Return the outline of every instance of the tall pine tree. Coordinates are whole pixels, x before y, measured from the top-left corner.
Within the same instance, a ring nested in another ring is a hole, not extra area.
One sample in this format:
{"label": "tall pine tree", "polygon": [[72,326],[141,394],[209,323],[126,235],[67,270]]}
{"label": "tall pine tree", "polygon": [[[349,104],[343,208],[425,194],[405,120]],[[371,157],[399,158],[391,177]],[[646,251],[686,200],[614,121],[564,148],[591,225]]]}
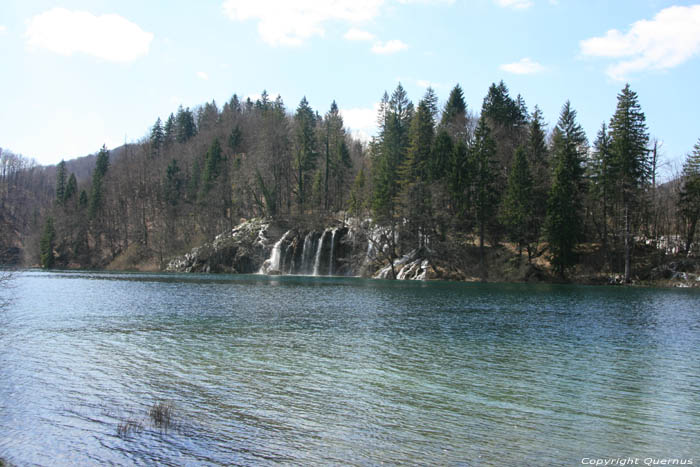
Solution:
{"label": "tall pine tree", "polygon": [[686,236],[685,243],[685,249],[686,253],[690,253],[695,237],[698,222],[700,219],[700,140],[698,140],[693,151],[687,158],[684,164],[681,181],[682,183],[678,203],[684,226]]}
{"label": "tall pine tree", "polygon": [[610,148],[618,192],[622,203],[624,223],[624,260],[625,266],[624,279],[626,283],[630,283],[632,268],[631,259],[634,240],[632,235],[634,219],[634,210],[641,200],[643,189],[649,178],[651,169],[648,146],[649,138],[644,115],[639,104],[637,95],[627,84],[618,96],[618,101],[616,111],[611,120],[610,127],[610,135],[611,139]]}
{"label": "tall pine tree", "polygon": [[583,199],[584,169],[583,165],[587,151],[587,143],[584,131],[576,121],[576,113],[567,100],[562,110],[558,123],[554,131],[552,152],[554,160],[554,169],[552,185],[549,194],[547,206],[546,231],[551,255],[551,261],[556,272],[563,278],[567,269],[576,263],[575,247],[581,239],[583,232],[583,216],[582,211]]}

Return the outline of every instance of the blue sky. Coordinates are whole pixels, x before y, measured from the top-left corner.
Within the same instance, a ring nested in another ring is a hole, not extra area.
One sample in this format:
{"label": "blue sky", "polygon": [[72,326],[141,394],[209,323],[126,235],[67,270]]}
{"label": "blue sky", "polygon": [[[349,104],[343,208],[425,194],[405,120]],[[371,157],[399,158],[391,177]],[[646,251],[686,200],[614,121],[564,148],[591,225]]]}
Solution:
{"label": "blue sky", "polygon": [[0,79],[0,146],[47,164],[94,152],[104,143],[111,147],[143,137],[158,116],[165,118],[180,105],[192,107],[214,99],[220,106],[234,94],[256,96],[265,88],[272,96],[279,93],[292,111],[304,94],[315,109],[324,114],[334,98],[344,113],[346,125],[366,137],[374,132],[375,104],[400,81],[415,102],[424,94],[426,84],[432,84],[443,103],[454,84],[461,83],[469,108],[477,112],[490,83],[503,79],[513,95],[522,94],[530,110],[538,104],[551,128],[556,122],[561,105],[569,98],[590,140],[614,111],[617,94],[628,81],[639,96],[652,136],[662,141],[665,158],[678,165],[700,136],[700,59],[700,3],[691,1],[635,0],[321,0],[288,1],[272,0],[167,1],[4,1],[0,3],[0,48],[3,52]]}

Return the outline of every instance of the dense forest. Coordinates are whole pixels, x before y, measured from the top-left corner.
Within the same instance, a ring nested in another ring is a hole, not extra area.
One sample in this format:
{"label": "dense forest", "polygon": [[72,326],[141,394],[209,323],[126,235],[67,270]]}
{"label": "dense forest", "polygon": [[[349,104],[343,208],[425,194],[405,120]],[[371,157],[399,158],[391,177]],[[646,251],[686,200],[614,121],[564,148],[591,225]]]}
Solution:
{"label": "dense forest", "polygon": [[159,117],[143,139],[109,152],[104,146],[96,155],[44,168],[6,150],[0,153],[0,225],[4,260],[46,267],[102,268],[122,257],[134,264],[150,260],[161,269],[168,259],[229,230],[243,219],[258,217],[281,219],[296,225],[320,226],[332,219],[358,217],[381,227],[383,252],[389,263],[410,249],[420,248],[436,256],[449,257],[466,239],[478,250],[484,278],[489,274],[484,249],[508,243],[524,262],[546,257],[554,273],[563,278],[579,261],[583,246],[596,249],[599,268],[631,280],[636,248],[647,246],[689,255],[697,249],[696,228],[700,212],[700,140],[688,155],[681,174],[661,184],[656,180],[660,165],[658,143],[651,137],[637,96],[627,84],[618,95],[616,111],[589,143],[570,102],[564,103],[557,122],[549,130],[537,105],[530,112],[522,96],[512,97],[503,81],[490,86],[479,110],[469,107],[458,84],[441,107],[432,88],[415,105],[400,83],[391,94],[384,92],[378,112],[378,134],[368,143],[353,138],[346,130],[338,106],[334,101],[323,114],[311,108],[305,97],[291,112],[278,95],[274,100],[265,92],[255,101],[234,96],[220,108],[213,101],[195,109],[180,107],[163,121]]}

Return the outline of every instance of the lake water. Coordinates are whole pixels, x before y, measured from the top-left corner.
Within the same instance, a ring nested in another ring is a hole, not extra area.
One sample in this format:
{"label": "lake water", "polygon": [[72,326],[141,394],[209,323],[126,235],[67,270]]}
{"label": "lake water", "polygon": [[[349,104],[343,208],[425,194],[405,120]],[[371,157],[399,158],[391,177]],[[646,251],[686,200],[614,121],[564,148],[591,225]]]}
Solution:
{"label": "lake water", "polygon": [[[581,458],[618,457],[700,459],[700,293],[696,290],[568,286],[397,282],[342,278],[140,274],[65,272],[23,272],[15,280],[12,303],[0,313],[0,457],[20,465],[151,464],[168,465],[219,464],[258,465],[262,464],[581,465]],[[148,409],[159,400],[173,403],[173,425],[167,430],[152,425]],[[118,426],[130,419],[143,427],[120,437]]]}

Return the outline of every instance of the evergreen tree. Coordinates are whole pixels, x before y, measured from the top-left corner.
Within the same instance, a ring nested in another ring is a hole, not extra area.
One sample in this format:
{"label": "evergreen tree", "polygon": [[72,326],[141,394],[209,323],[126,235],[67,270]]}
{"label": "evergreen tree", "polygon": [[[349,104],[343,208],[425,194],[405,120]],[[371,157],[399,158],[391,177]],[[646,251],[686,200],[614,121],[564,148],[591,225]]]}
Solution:
{"label": "evergreen tree", "polygon": [[392,220],[395,214],[395,202],[399,187],[397,182],[399,168],[405,159],[409,144],[408,137],[408,130],[413,114],[413,106],[400,82],[389,100],[386,93],[379,110],[380,126],[379,135],[372,147],[373,157],[374,190],[372,202],[372,207],[376,218],[383,221]]}
{"label": "evergreen tree", "polygon": [[300,102],[294,118],[296,126],[294,164],[296,178],[297,200],[300,214],[304,213],[304,205],[306,198],[306,180],[308,173],[316,167],[317,151],[314,135],[315,119],[314,113],[304,96]]}
{"label": "evergreen tree", "polygon": [[342,205],[342,186],[344,178],[344,172],[353,165],[350,160],[349,152],[345,139],[346,135],[343,125],[343,120],[338,107],[335,101],[333,101],[330,109],[324,117],[322,127],[322,145],[324,152],[323,201],[323,208],[327,211],[330,206],[330,193],[329,188],[334,188],[334,196],[337,208]]}
{"label": "evergreen tree", "polygon": [[452,155],[453,145],[452,139],[449,134],[444,128],[440,128],[434,139],[433,146],[431,152],[432,156],[430,160],[429,169],[429,180],[437,181],[449,176],[450,163],[450,159]]}
{"label": "evergreen tree", "polygon": [[600,214],[600,219],[597,223],[603,251],[604,255],[608,257],[608,219],[612,205],[612,197],[615,183],[611,150],[611,144],[610,137],[607,126],[603,123],[598,133],[593,145],[592,158],[591,163],[589,168],[591,181],[591,196],[596,200]]}
{"label": "evergreen tree", "polygon": [[234,153],[239,152],[240,147],[242,143],[242,131],[240,125],[236,125],[232,130],[229,135],[228,142],[228,146]]}
{"label": "evergreen tree", "polygon": [[164,142],[164,146],[167,147],[171,145],[176,139],[176,124],[175,117],[172,112],[168,118],[163,128]]}
{"label": "evergreen tree", "polygon": [[160,118],[158,118],[152,128],[150,137],[151,151],[151,156],[154,157],[158,156],[165,142],[165,133],[163,127],[162,122]]}
{"label": "evergreen tree", "polygon": [[91,219],[94,219],[102,207],[103,203],[103,179],[109,167],[109,153],[104,145],[103,146],[97,156],[95,167],[93,171],[92,182],[92,188],[90,198],[89,214]]}
{"label": "evergreen tree", "polygon": [[469,138],[467,115],[467,107],[462,89],[458,83],[451,91],[443,111],[441,120],[439,125],[441,130],[446,131],[449,136],[453,138],[453,142],[460,141],[468,142]]}
{"label": "evergreen tree", "polygon": [[66,164],[64,160],[60,160],[62,161],[57,165],[56,180],[56,200],[57,204],[61,205],[65,202],[66,180]]}
{"label": "evergreen tree", "polygon": [[472,188],[471,201],[473,202],[474,216],[478,227],[480,259],[482,278],[486,279],[486,271],[484,247],[484,240],[487,226],[495,214],[498,201],[498,193],[496,189],[496,174],[493,166],[495,162],[496,146],[491,136],[491,132],[482,115],[474,135],[474,140],[470,154],[472,173],[471,182]]}
{"label": "evergreen tree", "polygon": [[698,140],[693,151],[687,158],[684,164],[681,181],[682,183],[678,201],[679,208],[685,229],[686,236],[685,245],[685,250],[689,255],[695,237],[697,225],[700,218],[700,140]]}
{"label": "evergreen tree", "polygon": [[424,100],[428,108],[432,118],[435,123],[438,121],[439,114],[438,101],[438,97],[433,88],[429,86],[426,90],[423,100]]}
{"label": "evergreen tree", "polygon": [[487,119],[492,128],[496,126],[502,126],[509,129],[516,125],[522,120],[521,109],[520,105],[524,106],[524,101],[520,104],[513,100],[509,95],[508,89],[503,81],[500,81],[498,85],[492,83],[485,98],[482,107],[482,117]]}
{"label": "evergreen tree", "polygon": [[[507,187],[504,196],[502,214],[502,222],[505,226],[509,239],[518,245],[519,256],[523,247],[527,247],[529,252],[529,245],[534,242],[536,233],[533,227],[534,221],[534,210],[533,183],[525,150],[521,145],[516,151],[512,168],[509,175]],[[530,260],[530,253],[527,260]]]}
{"label": "evergreen tree", "polygon": [[55,249],[56,232],[54,226],[53,218],[49,216],[46,220],[40,242],[40,259],[41,267],[45,269],[50,269],[54,267],[55,261],[54,249]]}
{"label": "evergreen tree", "polygon": [[89,200],[86,190],[82,189],[80,193],[79,200],[79,207],[82,209],[88,208]]}
{"label": "evergreen tree", "polygon": [[401,192],[399,196],[402,207],[403,216],[411,225],[411,233],[414,240],[418,240],[418,247],[422,246],[422,240],[428,232],[432,226],[432,217],[430,211],[431,203],[429,187],[429,180],[432,158],[432,149],[434,137],[434,122],[428,98],[429,94],[420,102],[412,119],[409,132],[409,145],[406,157],[399,170]]}
{"label": "evergreen tree", "polygon": [[208,194],[221,171],[224,163],[221,146],[217,137],[213,142],[206,153],[203,170],[201,172],[201,181],[199,186],[200,190],[200,200],[204,200]]}
{"label": "evergreen tree", "polygon": [[451,91],[450,93],[442,115],[441,126],[446,126],[453,122],[458,118],[466,114],[467,107],[465,101],[463,91],[460,85],[458,83]]}
{"label": "evergreen tree", "polygon": [[182,197],[182,190],[183,180],[180,172],[181,172],[176,159],[172,159],[166,170],[166,174],[163,187],[164,198],[167,204],[171,206],[174,206],[178,204]]}
{"label": "evergreen tree", "polygon": [[628,83],[619,95],[616,111],[611,120],[610,127],[610,133],[611,141],[610,148],[619,195],[622,203],[624,220],[624,234],[625,282],[631,282],[631,257],[634,239],[632,235],[633,211],[641,198],[643,188],[649,178],[651,168],[648,149],[649,137],[645,121],[645,117],[638,102],[637,94],[632,92]]}
{"label": "evergreen tree", "polygon": [[193,113],[189,108],[185,109],[180,105],[175,119],[176,133],[176,140],[180,143],[185,143],[195,135],[197,131]]}
{"label": "evergreen tree", "polygon": [[546,231],[551,255],[551,262],[559,276],[564,277],[567,268],[575,264],[576,259],[575,248],[582,237],[583,225],[582,216],[583,174],[583,164],[587,149],[586,137],[581,127],[576,121],[576,113],[567,100],[562,110],[558,124],[554,131],[552,148],[555,165],[552,186],[550,190],[547,206]]}
{"label": "evergreen tree", "polygon": [[540,228],[545,223],[546,213],[547,199],[550,187],[551,170],[549,158],[549,152],[546,144],[545,127],[541,111],[536,105],[530,118],[529,131],[526,146],[529,167],[533,178],[532,194],[533,208],[533,232],[535,242],[539,238]]}
{"label": "evergreen tree", "polygon": [[77,192],[77,180],[74,173],[71,173],[67,183],[64,195],[64,200],[67,201],[71,199]]}

